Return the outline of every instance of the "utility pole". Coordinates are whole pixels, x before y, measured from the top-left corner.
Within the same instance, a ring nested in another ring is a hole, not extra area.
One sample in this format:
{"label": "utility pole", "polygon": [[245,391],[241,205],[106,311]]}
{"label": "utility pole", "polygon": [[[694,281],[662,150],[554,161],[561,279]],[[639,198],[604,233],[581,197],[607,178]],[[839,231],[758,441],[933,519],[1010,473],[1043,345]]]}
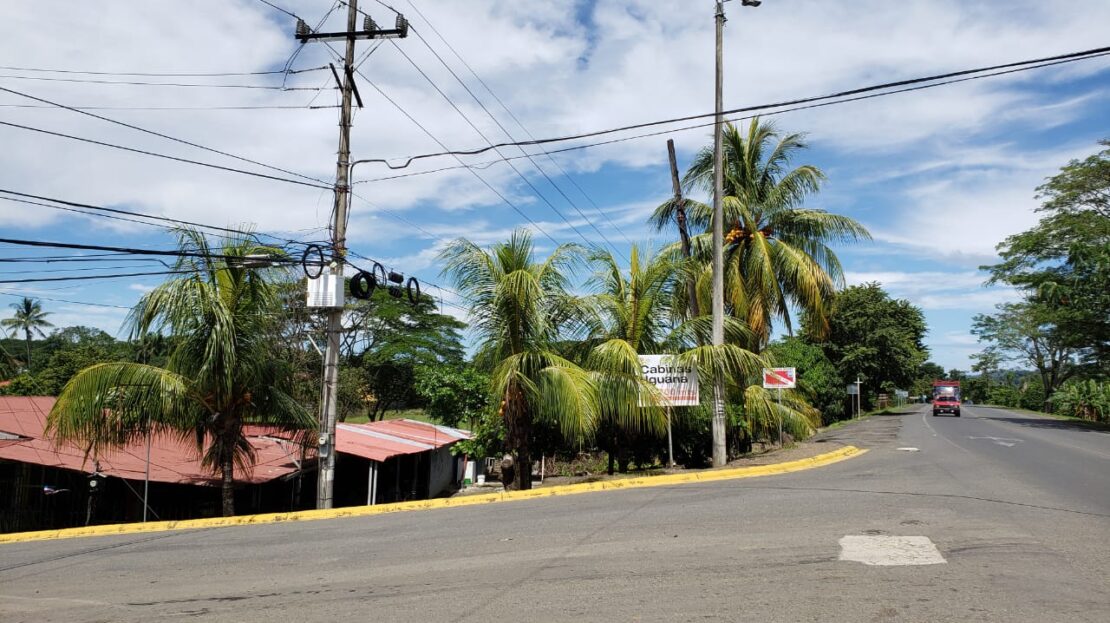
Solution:
{"label": "utility pole", "polygon": [[[716,27],[716,66],[715,89],[713,230],[712,291],[712,342],[714,346],[724,345],[724,320],[723,237],[724,222],[723,211],[723,156],[722,152],[723,108],[723,30],[725,21],[724,0],[717,0],[716,5],[715,21]],[[726,429],[723,379],[718,375],[714,380],[712,432],[712,463],[715,468],[727,464]],[[760,0],[742,0],[742,5],[756,7],[761,4]]]}
{"label": "utility pole", "polygon": [[[724,344],[723,220],[723,160],[722,156],[723,94],[723,29],[725,21],[723,0],[718,0],[716,4],[715,26],[716,30],[715,120],[714,137],[714,168],[712,289],[712,343],[716,348]],[[713,380],[712,463],[713,467],[723,467],[727,462],[726,433],[723,380],[718,373]]]}
{"label": "utility pole", "polygon": [[[676,212],[676,220],[679,231],[683,257],[689,261],[691,254],[691,248],[686,216],[685,203],[682,193],[673,139],[668,139],[667,143]],[[695,278],[691,275],[687,281],[687,289],[690,317],[695,318],[701,316],[696,290]]]}
{"label": "utility pole", "polygon": [[[342,97],[339,127],[340,131],[332,227],[333,269],[341,284],[346,249],[345,245],[349,186],[350,134],[352,106],[352,95],[362,104],[354,79],[355,41],[361,39],[407,37],[408,23],[401,15],[397,15],[397,28],[389,30],[380,29],[368,16],[362,31],[357,30],[358,0],[346,0],[348,10],[346,31],[339,33],[313,33],[303,21],[298,21],[295,37],[303,43],[313,40],[344,40],[346,44],[342,79],[336,74],[336,80],[341,83]],[[321,410],[321,432],[319,438],[317,508],[331,508],[333,504],[333,492],[335,472],[335,440],[337,421],[337,392],[340,344],[343,307],[330,307],[328,312],[326,348],[324,358],[325,363]]]}

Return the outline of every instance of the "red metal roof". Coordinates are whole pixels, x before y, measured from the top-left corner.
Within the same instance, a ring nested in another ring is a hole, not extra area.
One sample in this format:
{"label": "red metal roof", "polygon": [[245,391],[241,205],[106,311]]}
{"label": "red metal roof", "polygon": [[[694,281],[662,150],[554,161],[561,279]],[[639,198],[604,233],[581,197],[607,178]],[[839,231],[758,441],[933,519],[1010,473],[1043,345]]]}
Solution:
{"label": "red metal roof", "polygon": [[[4,459],[92,473],[94,466],[91,456],[86,459],[84,450],[73,444],[57,446],[43,435],[46,418],[56,399],[50,397],[0,397],[0,434],[18,435],[20,439],[0,441],[0,459]],[[201,466],[195,443],[167,435],[156,435],[151,440],[150,479],[157,482],[212,485],[220,484],[212,472]],[[276,437],[259,435],[249,437],[258,460],[248,474],[236,473],[236,481],[256,484],[269,481],[296,471],[300,452],[298,445]],[[100,472],[106,475],[135,480],[143,480],[146,468],[146,445],[143,440],[98,457]]]}
{"label": "red metal roof", "polygon": [[468,431],[412,420],[402,419],[381,421],[364,424],[350,424],[342,423],[337,425],[336,446],[338,452],[353,455],[380,462],[395,456],[418,453],[440,448],[470,437]]}

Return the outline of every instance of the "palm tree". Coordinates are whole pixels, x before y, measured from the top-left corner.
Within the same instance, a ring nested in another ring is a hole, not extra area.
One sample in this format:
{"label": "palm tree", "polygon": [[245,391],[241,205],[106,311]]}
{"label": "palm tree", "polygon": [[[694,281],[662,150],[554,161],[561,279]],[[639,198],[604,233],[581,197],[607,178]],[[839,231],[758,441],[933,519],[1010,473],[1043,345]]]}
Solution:
{"label": "palm tree", "polygon": [[9,329],[9,336],[14,337],[18,332],[23,332],[25,337],[27,358],[26,367],[29,371],[31,364],[31,345],[33,336],[37,333],[41,337],[45,337],[42,327],[53,327],[54,325],[45,319],[49,312],[44,312],[39,302],[31,298],[23,297],[20,303],[14,303],[10,305],[15,311],[15,315],[11,318],[0,320],[0,325]]}
{"label": "palm tree", "polygon": [[173,336],[166,367],[127,362],[97,364],[83,370],[67,383],[47,419],[47,429],[58,443],[69,441],[83,443],[94,455],[102,447],[117,447],[149,434],[163,432],[194,439],[204,465],[222,477],[222,514],[234,515],[234,472],[249,470],[255,459],[253,449],[243,431],[244,424],[260,424],[301,431],[315,427],[314,418],[285,392],[291,381],[288,367],[273,357],[273,323],[276,295],[272,269],[249,268],[254,262],[247,258],[278,253],[248,238],[229,239],[215,256],[203,235],[192,229],[178,230],[180,247],[198,256],[182,257],[175,268],[188,274],[163,283],[141,299],[128,318],[132,337],[164,332]]}
{"label": "palm tree", "polygon": [[577,318],[581,312],[579,301],[568,293],[568,276],[581,257],[580,250],[570,245],[560,246],[542,263],[535,260],[532,239],[527,230],[516,230],[507,242],[496,244],[486,250],[463,238],[452,242],[440,254],[446,264],[443,272],[450,277],[464,299],[468,301],[472,327],[481,339],[477,359],[488,362],[492,370],[491,391],[501,406],[501,413],[507,427],[509,445],[515,453],[517,489],[531,489],[531,467],[530,438],[534,422],[544,420],[557,424],[567,439],[579,439],[589,435],[596,426],[598,411],[596,387],[589,373],[557,352],[560,329]]}
{"label": "palm tree", "polygon": [[[744,134],[730,123],[723,130],[724,195],[722,203],[726,224],[726,302],[732,314],[746,322],[756,339],[749,347],[760,351],[769,339],[773,322],[778,319],[791,331],[791,307],[798,309],[814,318],[815,326],[823,326],[831,297],[844,283],[843,270],[829,244],[870,239],[868,231],[854,219],[820,210],[800,207],[807,197],[817,192],[826,176],[816,167],[806,164],[792,169],[789,162],[806,145],[803,134],[780,135],[773,124],[752,120]],[[697,154],[682,183],[687,189],[713,193],[713,148],[706,147]],[[691,223],[711,232],[712,208],[702,202],[686,201]],[[658,207],[650,220],[660,230],[674,219],[677,207],[672,199]],[[693,238],[696,256],[708,262],[711,251],[710,232]]]}
{"label": "palm tree", "polygon": [[[609,442],[609,470],[612,474],[614,455],[621,455],[621,438],[639,433],[658,434],[665,427],[664,401],[652,385],[644,381],[638,354],[671,354],[680,361],[698,366],[701,380],[713,379],[713,370],[723,371],[725,379],[735,382],[746,377],[764,365],[758,357],[737,345],[750,340],[750,334],[740,321],[726,318],[726,344],[720,347],[700,346],[710,343],[711,319],[707,316],[684,320],[686,298],[684,288],[691,263],[664,252],[644,261],[637,246],[632,246],[628,271],[622,271],[613,255],[599,250],[590,258],[599,269],[589,283],[597,292],[588,299],[587,367],[594,372],[598,388],[601,422]],[[621,470],[625,470],[626,462],[621,458]]]}

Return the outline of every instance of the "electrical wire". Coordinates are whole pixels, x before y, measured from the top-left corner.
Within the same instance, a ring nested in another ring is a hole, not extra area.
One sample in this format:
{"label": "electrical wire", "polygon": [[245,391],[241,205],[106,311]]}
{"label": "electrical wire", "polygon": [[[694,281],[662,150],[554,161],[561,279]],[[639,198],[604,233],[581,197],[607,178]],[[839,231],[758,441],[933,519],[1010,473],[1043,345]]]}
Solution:
{"label": "electrical wire", "polygon": [[[515,114],[481,77],[456,49],[421,11],[412,0],[406,0],[415,12],[479,83],[531,140],[535,140],[535,137]],[[548,159],[559,171],[595,209],[606,221],[610,226],[614,228],[629,245],[633,244],[626,234],[576,181],[572,175],[566,171],[550,153],[540,150],[542,154],[546,155]],[[421,41],[428,45],[419,32],[413,29]],[[527,153],[521,146],[522,153]]]}
{"label": "electrical wire", "polygon": [[5,121],[0,121],[0,125],[77,141],[139,154],[189,164],[266,179],[316,188],[332,189],[332,187],[314,183],[286,178],[240,169],[173,156],[96,140]]}
{"label": "electrical wire", "polygon": [[[71,110],[81,111],[94,110],[137,111],[225,111],[248,110],[313,110],[339,108],[335,105],[307,105],[254,105],[236,106],[232,105],[224,106],[94,106],[70,106]],[[0,104],[1,108],[42,109],[55,109],[58,107],[47,105],[21,104]]]}
{"label": "electrical wire", "polygon": [[268,0],[257,0],[260,2],[274,9],[298,20],[302,19],[296,14],[273,3]]}
{"label": "electrical wire", "polygon": [[[902,89],[891,93],[903,92],[1010,73],[1104,56],[1110,52],[1110,47],[1102,47],[1084,51],[928,76],[867,86],[825,95],[801,98],[773,103],[741,107],[723,111],[722,115],[761,111],[848,97],[856,95],[943,80],[949,81],[907,89]],[[442,152],[420,154],[406,158],[403,164],[393,165],[386,159],[372,159],[368,161],[383,164],[394,170],[406,168],[418,160],[446,156],[476,155],[504,147],[542,145],[594,137],[634,130],[714,117],[715,113],[699,114],[634,124],[576,134],[523,141],[504,142],[467,150],[446,150]],[[961,80],[947,80],[951,78],[980,74],[985,72],[997,72],[982,76],[975,76]],[[588,145],[593,146],[620,141],[606,141]],[[870,95],[874,98],[885,94],[881,93]],[[851,98],[843,101],[854,101],[861,98]],[[549,153],[560,153],[556,150]]]}
{"label": "electrical wire", "polygon": [[287,92],[298,91],[317,91],[317,87],[295,87],[271,85],[217,84],[137,81],[50,77],[40,76],[26,76],[3,74],[0,79],[9,79],[54,82],[109,85],[190,88],[234,89],[257,90],[267,90]]}
{"label": "electrical wire", "polygon": [[296,177],[325,184],[324,181],[279,167],[258,161],[221,150],[209,147],[190,141],[97,114],[77,109],[64,104],[11,89],[0,87],[0,92],[5,92],[45,104],[67,110],[102,121],[150,135],[168,140],[237,160]]}
{"label": "electrical wire", "polygon": [[[0,238],[0,243],[22,246],[48,248],[107,251],[123,253],[133,255],[142,255],[172,257],[187,257],[217,259],[240,262],[253,259],[238,256],[177,250],[159,250],[76,243],[20,239]],[[277,263],[299,264],[299,260],[277,257],[271,257],[266,260]]]}
{"label": "electrical wire", "polygon": [[[410,30],[455,79],[495,124],[511,141],[515,139],[505,126],[501,123],[441,56],[416,29],[410,25]],[[608,238],[582,211],[578,206],[531,156],[521,147],[517,147],[548,182],[579,215],[589,225],[614,252],[616,257],[624,257]],[[535,194],[539,197],[569,225],[587,245],[591,244],[554,204],[541,194],[526,176],[511,163],[506,161],[520,179],[524,181]],[[487,143],[492,143],[447,95],[432,82],[433,86]],[[402,50],[401,54],[416,68],[416,64]],[[421,71],[422,75],[431,82],[427,74]],[[498,155],[503,156],[498,149]]]}
{"label": "electrical wire", "polygon": [[63,277],[35,278],[13,279],[0,280],[0,284],[12,284],[67,281],[76,281],[108,279],[131,277],[168,275],[179,274],[192,274],[194,271],[187,270],[183,271],[180,270],[176,271],[164,271],[98,275],[69,276]]}
{"label": "electrical wire", "polygon": [[236,77],[307,73],[317,71],[327,70],[328,66],[322,66],[292,70],[288,69],[278,70],[247,72],[180,73],[154,72],[119,72],[74,70],[5,66],[0,66],[0,70],[45,73],[138,77]]}
{"label": "electrical wire", "polygon": [[42,296],[35,294],[17,293],[6,291],[0,291],[0,295],[18,298],[30,297],[31,298],[55,302],[108,308],[112,308],[129,310],[132,308],[124,306],[100,303],[62,299]]}
{"label": "electrical wire", "polygon": [[[991,73],[882,92],[800,106],[787,107],[779,110],[762,110],[757,114],[742,116],[727,117],[723,120],[728,123],[781,114],[848,103],[964,82],[1033,70],[1093,58],[1110,56],[1110,51],[1078,59],[1057,61]],[[613,139],[577,145],[551,150],[543,153],[550,154],[559,154],[646,138],[711,127],[716,123],[711,121],[703,123],[670,128]],[[428,170],[365,179],[353,183],[370,183],[430,174],[465,168],[483,169],[507,160],[521,159],[526,156],[511,156],[507,158],[502,158],[458,166],[446,166]],[[382,162],[380,159],[372,162]],[[389,167],[395,169],[401,167]]]}

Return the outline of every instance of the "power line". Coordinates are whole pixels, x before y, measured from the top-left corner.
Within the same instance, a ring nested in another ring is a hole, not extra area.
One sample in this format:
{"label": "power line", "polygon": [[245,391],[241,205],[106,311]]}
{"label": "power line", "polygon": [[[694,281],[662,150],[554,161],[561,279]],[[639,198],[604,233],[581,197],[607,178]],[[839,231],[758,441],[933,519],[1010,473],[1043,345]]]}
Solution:
{"label": "power line", "polygon": [[[111,208],[26,193],[0,188],[0,193],[24,198],[41,200],[76,208],[81,208],[98,212],[136,216],[157,221],[198,228],[245,236],[265,235],[288,243],[307,244],[299,241],[279,238],[268,234],[212,225],[157,215],[153,215],[116,208]],[[56,207],[41,203],[35,205],[43,205],[47,207]],[[4,197],[0,197],[0,199],[13,200]]]}
{"label": "power line", "polygon": [[[477,179],[519,215],[527,221],[554,244],[560,244],[552,236],[518,207],[476,172],[468,169]],[[406,110],[363,74],[356,70],[357,74],[363,78],[372,87],[436,143],[446,150],[446,146]],[[461,159],[456,156],[456,160],[465,168],[467,168]]]}
{"label": "power line", "polygon": [[67,105],[4,87],[0,87],[0,92],[5,92],[45,104],[74,112],[109,123],[192,147],[251,164],[297,177],[321,183],[326,183],[321,180],[304,175],[279,167],[261,162],[235,154],[209,147],[190,141],[121,121],[86,111],[76,109]]}
{"label": "power line", "polygon": [[[871,93],[858,96],[778,109],[761,110],[758,114],[725,118],[725,122],[732,122],[848,103],[964,82],[1033,70],[1093,58],[1110,56],[1110,51],[1085,57],[1051,62],[984,74],[876,93]],[[680,132],[714,126],[714,122],[710,122],[683,126],[567,147],[543,152],[547,154],[557,154]],[[445,166],[434,169],[361,180],[355,183],[369,183],[430,174],[465,168],[486,168],[504,161],[521,159],[526,156],[511,156],[477,163],[454,166]],[[380,163],[384,160],[374,160],[372,162]],[[391,169],[405,168],[390,166]]]}
{"label": "power line", "polygon": [[76,281],[108,279],[144,276],[151,276],[181,274],[190,274],[194,272],[190,270],[164,271],[98,275],[70,276],[63,277],[33,278],[6,280],[0,280],[0,284],[11,284],[66,281]]}
{"label": "power line", "polygon": [[[400,46],[396,42],[391,40],[394,47],[448,103],[479,136],[489,144],[493,144],[476,125],[459,107],[412,58],[408,56]],[[519,178],[531,189],[534,194],[551,208],[586,244],[590,245],[589,241],[573,223],[544,195],[539,190],[536,186],[513,165],[510,163],[510,167]],[[494,189],[487,181],[475,172],[471,171],[472,175],[476,177],[492,191],[496,194],[508,205],[551,240],[553,244],[559,245],[553,238],[536,223],[499,192]],[[408,118],[412,121],[446,151],[447,147],[420,124],[416,122],[414,118],[391,98],[385,94],[383,90],[370,80],[364,74],[358,73],[376,90]],[[424,44],[457,79],[458,77],[443,60],[420,35],[416,33]],[[473,96],[468,87],[460,79],[460,82],[467,91]],[[382,4],[399,15],[401,15],[394,8]],[[371,17],[363,11],[356,9],[357,11],[365,16]],[[505,131],[498,121],[494,117],[494,121]],[[480,101],[476,99],[481,107],[485,108]],[[416,32],[410,25],[410,31]],[[340,0],[341,3],[348,4],[342,0]],[[604,234],[600,234],[604,240]],[[489,114],[488,110],[485,111]]]}
{"label": "power line", "polygon": [[[435,34],[473,76],[509,115],[531,140],[536,139],[516,116],[452,45],[445,38],[411,0],[406,1]],[[418,30],[410,26],[411,30],[494,122],[511,141],[516,139],[482,102],[422,35]],[[612,249],[617,249],[605,235],[582,211],[579,207],[547,173],[522,146],[518,148],[551,185]],[[606,221],[631,245],[631,241],[622,229],[614,223],[557,162],[551,155],[547,154],[548,158],[559,170],[565,178],[572,182],[582,195],[591,202]]]}
{"label": "power line", "polygon": [[319,87],[295,87],[271,85],[223,84],[193,83],[139,81],[129,80],[114,80],[75,78],[47,77],[43,76],[24,76],[3,74],[0,79],[12,79],[37,81],[126,86],[141,86],[187,88],[241,89],[252,90],[293,91],[319,91]]}
{"label": "power line", "polygon": [[298,15],[273,3],[268,0],[257,0],[260,2],[276,10],[296,19],[301,19]]}
{"label": "power line", "polygon": [[[229,261],[246,261],[252,259],[238,256],[177,250],[159,250],[76,243],[19,239],[0,238],[0,243],[32,247],[106,251],[123,253],[133,255],[142,255],[172,257],[187,257],[217,259],[221,259]],[[296,263],[296,260],[278,257],[266,258],[273,263]]]}
{"label": "power line", "polygon": [[289,69],[247,72],[176,73],[162,72],[119,72],[76,70],[25,67],[7,66],[0,66],[0,70],[27,72],[111,76],[144,77],[234,77],[257,76],[306,73],[328,69],[327,66],[322,66],[293,70]]}
{"label": "power line", "polygon": [[[339,108],[334,105],[245,105],[241,106],[231,105],[223,106],[217,105],[215,106],[71,106],[70,109],[78,111],[95,110],[140,111],[225,111],[248,110],[315,110]],[[21,104],[0,104],[1,108],[44,109],[55,109],[58,107],[47,105]]]}
{"label": "power line", "polygon": [[[846,97],[901,87],[1012,68],[1019,68],[966,79],[975,79],[988,77],[1104,56],[1110,53],[1110,47],[1102,47],[1084,51],[953,72],[862,87],[831,94],[736,108],[723,111],[725,115],[748,112],[753,112]],[[408,157],[402,165],[393,165],[386,159],[373,159],[369,161],[384,164],[394,170],[408,167],[416,160],[446,156],[476,155],[503,147],[541,145],[606,135],[621,132],[714,117],[715,113],[699,114],[641,123],[576,134],[524,141],[505,142],[468,150],[457,150],[423,154]],[[917,87],[919,89],[953,83],[961,80],[951,80],[937,84]],[[617,141],[598,142],[591,146]],[[904,89],[896,92],[903,92],[917,89]]]}
{"label": "power line", "polygon": [[108,304],[63,299],[40,296],[36,294],[20,293],[16,293],[5,291],[0,291],[0,295],[18,298],[29,298],[38,299],[55,302],[100,307],[130,310],[130,307]]}
{"label": "power line", "polygon": [[130,152],[224,171],[231,172],[288,183],[317,188],[330,189],[331,187],[304,181],[286,178],[240,169],[173,156],[82,137],[4,121],[0,121],[1,125],[48,135]]}

